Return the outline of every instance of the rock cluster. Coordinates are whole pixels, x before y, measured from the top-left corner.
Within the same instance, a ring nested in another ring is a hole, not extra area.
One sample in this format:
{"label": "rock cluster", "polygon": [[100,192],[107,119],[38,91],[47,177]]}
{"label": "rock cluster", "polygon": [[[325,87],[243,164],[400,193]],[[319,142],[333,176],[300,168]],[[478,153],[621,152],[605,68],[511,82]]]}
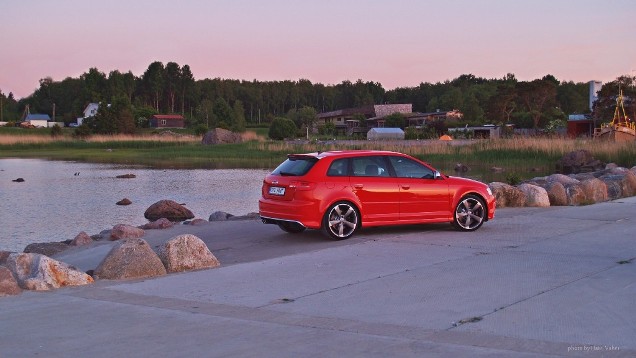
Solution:
{"label": "rock cluster", "polygon": [[632,196],[636,195],[636,166],[630,169],[623,168],[611,163],[598,171],[566,175],[562,174],[555,174],[544,177],[536,177],[516,187],[504,183],[494,182],[489,185],[496,199],[498,207],[531,206],[552,206],[585,205]]}

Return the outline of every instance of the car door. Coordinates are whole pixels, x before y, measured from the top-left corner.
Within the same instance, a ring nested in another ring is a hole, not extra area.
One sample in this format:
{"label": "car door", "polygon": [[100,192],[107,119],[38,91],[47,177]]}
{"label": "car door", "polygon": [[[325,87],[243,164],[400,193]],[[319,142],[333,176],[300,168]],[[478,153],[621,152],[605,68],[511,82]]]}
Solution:
{"label": "car door", "polygon": [[362,223],[378,223],[395,221],[399,220],[399,188],[396,181],[396,178],[391,176],[388,163],[385,156],[366,156],[351,158],[351,177],[350,177],[352,189],[360,201],[361,205]]}
{"label": "car door", "polygon": [[411,222],[423,221],[448,217],[450,214],[450,204],[449,189],[446,180],[435,177],[435,170],[427,166],[422,163],[409,158],[398,156],[390,156],[389,160],[392,166],[398,181],[399,191],[399,199],[400,221]]}

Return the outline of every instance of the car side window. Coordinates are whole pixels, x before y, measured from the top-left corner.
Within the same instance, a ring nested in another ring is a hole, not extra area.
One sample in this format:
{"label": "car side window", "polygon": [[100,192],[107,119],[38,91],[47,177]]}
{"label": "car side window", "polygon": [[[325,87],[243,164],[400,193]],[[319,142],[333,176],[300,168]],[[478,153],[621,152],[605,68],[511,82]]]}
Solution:
{"label": "car side window", "polygon": [[419,163],[408,158],[393,156],[390,157],[390,162],[396,172],[396,176],[402,178],[415,178],[434,179],[434,171],[426,166]]}
{"label": "car side window", "polygon": [[338,159],[333,161],[330,166],[327,172],[327,176],[348,176],[348,158],[341,158],[343,159]]}
{"label": "car side window", "polygon": [[389,177],[390,174],[387,168],[387,164],[385,158],[381,156],[371,156],[367,157],[355,157],[351,159],[353,170],[353,176],[380,177]]}

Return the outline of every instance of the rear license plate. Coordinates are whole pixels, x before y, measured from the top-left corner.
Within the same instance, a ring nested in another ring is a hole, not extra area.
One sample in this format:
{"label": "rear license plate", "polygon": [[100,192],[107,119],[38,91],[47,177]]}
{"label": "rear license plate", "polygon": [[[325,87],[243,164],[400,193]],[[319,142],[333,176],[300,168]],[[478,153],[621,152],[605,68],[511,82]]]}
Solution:
{"label": "rear license plate", "polygon": [[270,187],[269,192],[270,195],[276,195],[281,196],[285,195],[285,188],[283,187]]}

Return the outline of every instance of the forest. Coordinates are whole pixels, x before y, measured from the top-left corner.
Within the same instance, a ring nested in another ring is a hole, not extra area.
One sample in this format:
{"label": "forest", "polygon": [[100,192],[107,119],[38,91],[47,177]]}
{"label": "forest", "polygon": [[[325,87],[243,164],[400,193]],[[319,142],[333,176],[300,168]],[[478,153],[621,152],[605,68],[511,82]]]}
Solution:
{"label": "forest", "polygon": [[[530,81],[518,81],[513,73],[500,78],[487,79],[464,73],[455,79],[434,83],[421,82],[417,87],[403,87],[387,90],[379,83],[360,80],[353,82],[346,80],[334,85],[315,83],[305,79],[276,81],[252,81],[216,78],[195,79],[189,65],[180,65],[174,62],[163,63],[157,61],[150,64],[139,78],[131,72],[112,71],[107,74],[93,67],[77,78],[68,77],[58,82],[47,76],[39,81],[39,87],[30,96],[17,100],[12,93],[5,94],[0,87],[1,121],[13,123],[21,120],[28,105],[30,113],[48,114],[58,122],[72,123],[81,116],[85,107],[92,102],[114,104],[109,118],[115,121],[120,116],[127,118],[128,124],[109,129],[121,132],[131,132],[134,128],[147,126],[147,119],[154,114],[182,114],[186,119],[187,126],[224,127],[241,131],[247,125],[259,125],[266,126],[279,116],[293,119],[303,110],[318,113],[373,104],[398,103],[413,103],[413,112],[429,112],[459,109],[464,115],[462,125],[501,124],[513,124],[518,128],[550,128],[556,125],[564,125],[568,114],[590,114],[588,83],[563,82],[551,75]],[[628,115],[634,117],[635,77],[621,76],[614,81],[604,84],[592,115],[600,122],[611,120],[619,87],[625,92]]]}

